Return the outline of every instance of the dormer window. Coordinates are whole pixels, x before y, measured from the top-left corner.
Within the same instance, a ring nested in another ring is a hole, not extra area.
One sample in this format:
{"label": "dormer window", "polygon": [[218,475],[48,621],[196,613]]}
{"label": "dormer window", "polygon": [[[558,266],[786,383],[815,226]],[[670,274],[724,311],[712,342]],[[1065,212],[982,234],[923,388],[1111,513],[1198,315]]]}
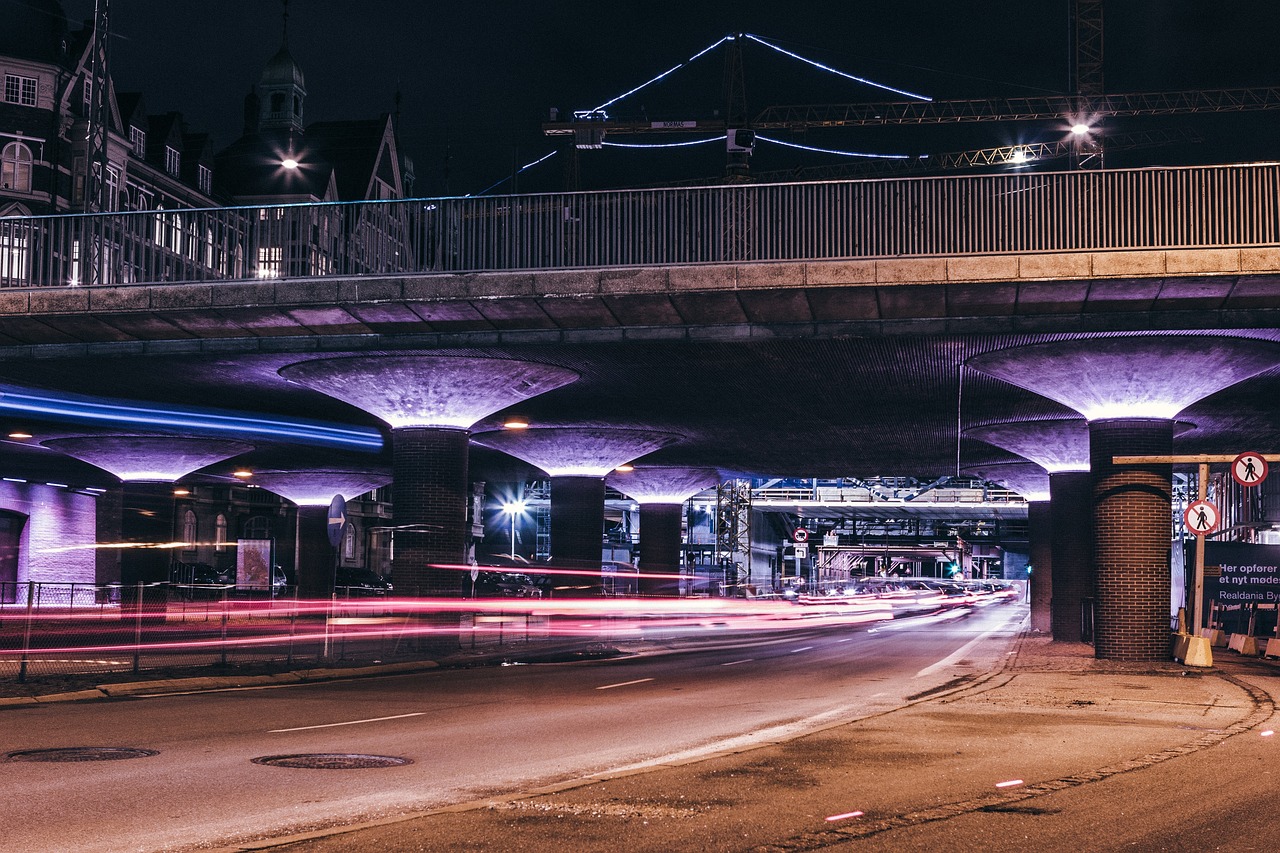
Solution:
{"label": "dormer window", "polygon": [[181,162],[180,152],[170,146],[166,146],[165,151],[165,168],[168,173],[173,176],[178,176],[180,172]]}
{"label": "dormer window", "polygon": [[129,130],[132,152],[137,158],[145,158],[146,142],[146,132],[137,126],[130,126]]}
{"label": "dormer window", "polygon": [[202,164],[198,166],[197,180],[199,190],[207,195],[211,193],[212,181],[212,173],[209,167]]}
{"label": "dormer window", "polygon": [[85,113],[88,114],[92,109],[92,104],[93,82],[91,78],[85,77],[83,83],[83,104]]}

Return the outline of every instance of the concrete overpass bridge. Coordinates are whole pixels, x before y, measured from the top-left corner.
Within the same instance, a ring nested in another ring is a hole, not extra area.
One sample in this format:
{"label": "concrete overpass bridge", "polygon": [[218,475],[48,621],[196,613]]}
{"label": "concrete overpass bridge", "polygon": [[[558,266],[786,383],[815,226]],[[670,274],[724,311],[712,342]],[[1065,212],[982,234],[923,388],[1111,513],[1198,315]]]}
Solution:
{"label": "concrete overpass bridge", "polygon": [[[1034,605],[1042,625],[1068,637],[1083,598],[1098,596],[1098,654],[1142,660],[1168,655],[1170,467],[1115,468],[1115,453],[1273,451],[1280,381],[1280,165],[1261,165],[918,179],[147,213],[0,220],[0,400],[51,436],[104,432],[235,435],[255,448],[235,460],[279,471],[391,465],[395,479],[398,585],[425,593],[449,588],[448,576],[427,566],[464,560],[466,481],[512,471],[513,456],[553,477],[553,552],[568,565],[596,561],[604,475],[625,461],[664,471],[712,469],[722,476],[944,476],[970,471],[997,478],[1054,509],[1054,584]],[[191,420],[158,425],[150,414],[212,406],[266,420],[319,422],[358,431],[367,444],[296,438]],[[96,471],[47,450],[8,443],[2,461],[11,469],[86,481]],[[89,425],[67,400],[147,409],[139,422]],[[516,413],[534,424],[518,438],[500,426]]]}

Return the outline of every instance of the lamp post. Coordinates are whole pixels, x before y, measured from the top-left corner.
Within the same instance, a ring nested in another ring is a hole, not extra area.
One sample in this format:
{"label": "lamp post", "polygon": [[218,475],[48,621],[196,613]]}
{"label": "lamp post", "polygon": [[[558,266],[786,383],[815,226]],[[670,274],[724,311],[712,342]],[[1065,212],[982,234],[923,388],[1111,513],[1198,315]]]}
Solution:
{"label": "lamp post", "polygon": [[526,504],[522,499],[503,503],[502,508],[503,512],[510,516],[510,557],[513,562],[515,558],[514,548],[516,520],[518,516],[524,512],[526,508]]}

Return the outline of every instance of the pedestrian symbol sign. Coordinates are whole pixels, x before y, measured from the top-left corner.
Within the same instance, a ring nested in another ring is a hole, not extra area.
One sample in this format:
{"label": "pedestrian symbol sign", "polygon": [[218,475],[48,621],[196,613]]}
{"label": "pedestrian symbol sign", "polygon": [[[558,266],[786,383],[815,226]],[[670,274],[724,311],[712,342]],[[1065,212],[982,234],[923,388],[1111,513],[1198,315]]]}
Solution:
{"label": "pedestrian symbol sign", "polygon": [[1252,452],[1245,452],[1236,457],[1231,466],[1231,473],[1236,482],[1245,487],[1251,487],[1260,484],[1266,477],[1268,473],[1268,464],[1261,454]]}
{"label": "pedestrian symbol sign", "polygon": [[1216,505],[1206,500],[1198,500],[1191,503],[1184,513],[1184,521],[1187,530],[1196,536],[1206,536],[1216,531],[1220,522],[1220,515]]}

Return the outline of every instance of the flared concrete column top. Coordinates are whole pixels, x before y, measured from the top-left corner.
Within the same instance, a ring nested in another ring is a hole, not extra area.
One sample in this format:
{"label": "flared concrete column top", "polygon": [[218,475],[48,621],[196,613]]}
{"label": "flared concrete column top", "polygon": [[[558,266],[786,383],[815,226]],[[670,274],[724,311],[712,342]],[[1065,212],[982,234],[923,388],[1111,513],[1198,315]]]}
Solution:
{"label": "flared concrete column top", "polygon": [[713,468],[644,466],[625,472],[614,472],[606,477],[606,483],[641,504],[682,504],[691,497],[718,484],[720,479],[719,472]]}
{"label": "flared concrete column top", "polygon": [[252,450],[253,445],[231,440],[161,436],[110,435],[59,438],[43,441],[42,445],[98,467],[111,473],[124,482],[173,482],[194,471]]}
{"label": "flared concrete column top", "polygon": [[1090,470],[1088,423],[1082,419],[1061,419],[998,423],[967,428],[964,435],[984,442],[1024,457],[1050,473]]}
{"label": "flared concrete column top", "polygon": [[1182,409],[1210,395],[1280,364],[1280,344],[1253,339],[1209,336],[1135,336],[1063,341],[1017,347],[976,356],[966,362],[969,367],[1039,394],[1074,409],[1091,421],[1113,418],[1172,418]]}
{"label": "flared concrete column top", "polygon": [[256,471],[253,480],[257,485],[285,498],[298,506],[328,506],[336,495],[341,495],[345,499],[350,499],[391,483],[393,478],[390,472],[377,471],[329,470],[310,471]]}
{"label": "flared concrete column top", "polygon": [[424,427],[468,429],[480,420],[507,407],[571,383],[580,376],[574,371],[553,365],[498,358],[410,355],[377,355],[307,360],[281,367],[278,373],[285,379],[347,403],[377,417],[393,428]]}
{"label": "flared concrete column top", "polygon": [[619,466],[679,441],[681,436],[671,433],[607,427],[540,428],[485,432],[472,438],[478,444],[501,451],[534,465],[552,477],[567,476],[603,477]]}
{"label": "flared concrete column top", "polygon": [[1031,462],[1005,462],[971,466],[963,468],[966,473],[1000,485],[1022,496],[1029,502],[1038,502],[1050,500],[1049,474],[1042,466]]}

